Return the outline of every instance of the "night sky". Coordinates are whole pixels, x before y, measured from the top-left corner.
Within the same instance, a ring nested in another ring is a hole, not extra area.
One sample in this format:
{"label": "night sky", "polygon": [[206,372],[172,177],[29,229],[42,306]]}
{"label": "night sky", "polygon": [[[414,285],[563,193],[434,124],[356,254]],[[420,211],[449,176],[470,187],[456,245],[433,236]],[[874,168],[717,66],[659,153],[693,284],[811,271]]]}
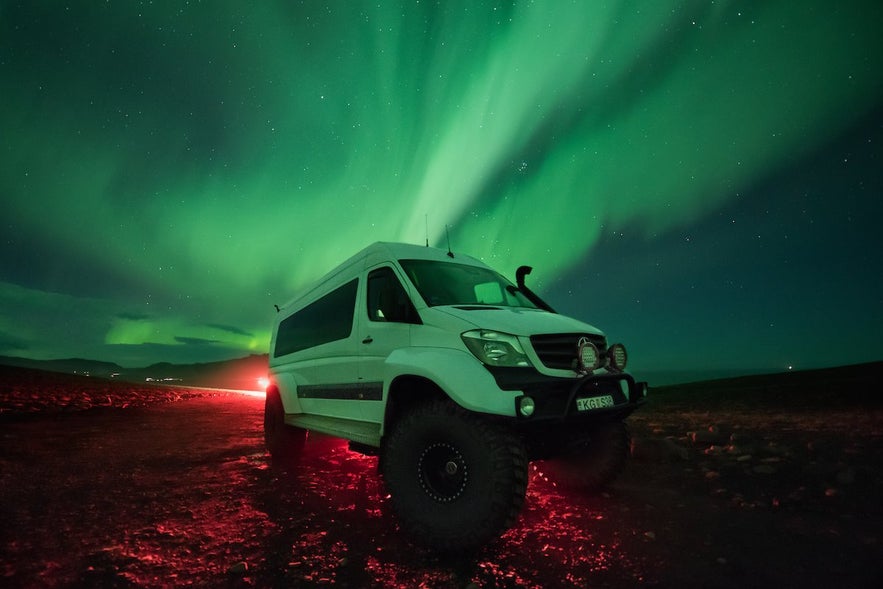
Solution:
{"label": "night sky", "polygon": [[883,3],[873,0],[474,2],[228,2],[3,2],[0,6],[0,354],[36,358],[84,357],[135,366],[217,360],[267,352],[274,308],[343,259],[377,240],[445,245],[447,224],[453,250],[475,255],[510,276],[521,263],[535,267],[529,280],[557,310],[592,323],[629,347],[633,371],[742,372],[814,368],[883,359],[883,41]]}

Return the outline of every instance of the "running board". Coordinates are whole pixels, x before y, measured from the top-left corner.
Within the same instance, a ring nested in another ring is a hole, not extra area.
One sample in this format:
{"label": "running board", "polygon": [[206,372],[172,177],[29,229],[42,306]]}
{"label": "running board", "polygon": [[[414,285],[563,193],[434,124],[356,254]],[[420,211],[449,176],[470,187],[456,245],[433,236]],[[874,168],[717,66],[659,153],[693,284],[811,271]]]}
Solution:
{"label": "running board", "polygon": [[294,414],[286,414],[285,419],[286,424],[308,430],[318,432],[332,436],[375,447],[380,447],[380,424],[316,415]]}

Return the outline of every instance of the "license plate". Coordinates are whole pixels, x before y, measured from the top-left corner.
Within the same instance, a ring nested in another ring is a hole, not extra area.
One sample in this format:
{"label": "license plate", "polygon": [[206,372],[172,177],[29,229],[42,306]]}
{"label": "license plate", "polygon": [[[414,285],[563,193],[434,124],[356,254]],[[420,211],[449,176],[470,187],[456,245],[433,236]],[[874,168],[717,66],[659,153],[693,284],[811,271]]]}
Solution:
{"label": "license plate", "polygon": [[586,398],[580,398],[576,399],[577,409],[579,411],[587,411],[597,409],[612,407],[614,406],[614,401],[612,395],[605,395],[601,396]]}

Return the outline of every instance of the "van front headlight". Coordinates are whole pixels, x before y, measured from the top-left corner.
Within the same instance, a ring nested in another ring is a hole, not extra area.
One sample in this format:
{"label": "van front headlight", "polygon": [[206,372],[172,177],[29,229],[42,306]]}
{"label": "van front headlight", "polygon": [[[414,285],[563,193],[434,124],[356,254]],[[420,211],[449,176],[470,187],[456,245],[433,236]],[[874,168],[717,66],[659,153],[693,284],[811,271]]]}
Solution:
{"label": "van front headlight", "polygon": [[468,349],[481,361],[489,366],[512,367],[527,367],[531,365],[517,337],[513,335],[489,330],[474,330],[463,333],[461,336]]}

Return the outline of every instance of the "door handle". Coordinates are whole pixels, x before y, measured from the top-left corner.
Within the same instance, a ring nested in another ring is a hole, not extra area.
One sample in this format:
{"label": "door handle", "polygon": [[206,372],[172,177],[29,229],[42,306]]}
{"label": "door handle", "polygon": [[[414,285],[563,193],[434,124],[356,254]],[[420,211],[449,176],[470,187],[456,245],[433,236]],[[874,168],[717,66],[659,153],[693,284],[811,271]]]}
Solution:
{"label": "door handle", "polygon": [[373,338],[371,336],[367,336],[366,338],[362,340],[362,343],[365,344],[369,344],[373,342]]}

